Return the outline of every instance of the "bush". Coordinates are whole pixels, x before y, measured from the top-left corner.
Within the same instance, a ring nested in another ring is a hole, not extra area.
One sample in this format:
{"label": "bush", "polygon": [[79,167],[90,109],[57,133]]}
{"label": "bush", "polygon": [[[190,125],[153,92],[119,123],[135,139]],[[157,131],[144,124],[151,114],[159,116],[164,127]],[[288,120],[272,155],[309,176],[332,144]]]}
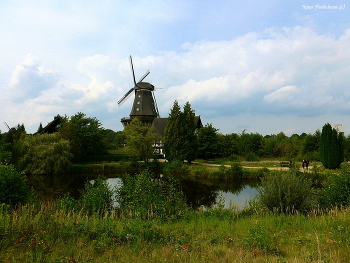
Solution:
{"label": "bush", "polygon": [[82,192],[82,195],[80,201],[82,210],[88,214],[100,213],[102,214],[106,211],[108,211],[112,209],[114,201],[113,197],[114,193],[113,191],[105,180],[98,178],[98,179],[90,181],[85,184],[85,188]]}
{"label": "bush", "polygon": [[146,170],[134,176],[127,175],[127,176],[123,178],[123,184],[118,187],[116,191],[116,199],[122,211],[133,213],[134,217],[141,219],[146,219],[155,218],[164,220],[181,218],[188,210],[188,208],[183,194],[179,187],[178,183],[171,177],[159,179],[154,178],[149,171]]}
{"label": "bush", "polygon": [[228,157],[229,161],[233,162],[236,161],[240,160],[239,159],[238,156],[236,154],[232,154]]}
{"label": "bush", "polygon": [[15,170],[13,166],[0,166],[0,203],[4,203],[10,205],[14,207],[18,204],[23,204],[27,203],[32,194],[31,188],[27,185],[25,180],[20,173]]}
{"label": "bush", "polygon": [[189,166],[185,164],[181,161],[174,161],[172,162],[171,162],[167,165],[164,168],[164,173],[168,175],[177,177],[178,176],[186,176],[190,174]]}
{"label": "bush", "polygon": [[245,176],[242,166],[240,162],[235,162],[233,163],[232,163],[230,168],[228,169],[227,173],[230,177],[237,178],[244,178]]}
{"label": "bush", "polygon": [[197,166],[192,166],[192,171],[194,176],[198,178],[203,178],[201,177],[207,178],[209,174],[209,173],[208,169],[204,166],[203,165],[199,165]]}
{"label": "bush", "polygon": [[262,185],[258,189],[259,194],[258,198],[262,205],[266,206],[270,211],[289,214],[297,212],[305,212],[309,211],[314,208],[315,202],[315,192],[312,187],[312,181],[302,176],[296,176],[296,174],[290,171],[286,173],[272,174],[271,177],[262,180]]}
{"label": "bush", "polygon": [[348,206],[350,205],[350,173],[348,169],[347,165],[344,165],[341,170],[340,174],[329,174],[328,180],[324,183],[322,188],[319,193],[319,203],[322,208],[327,208],[331,209],[335,207]]}
{"label": "bush", "polygon": [[254,162],[255,161],[259,161],[259,159],[258,155],[254,154],[256,153],[250,152],[248,153],[247,153],[246,157],[246,161]]}

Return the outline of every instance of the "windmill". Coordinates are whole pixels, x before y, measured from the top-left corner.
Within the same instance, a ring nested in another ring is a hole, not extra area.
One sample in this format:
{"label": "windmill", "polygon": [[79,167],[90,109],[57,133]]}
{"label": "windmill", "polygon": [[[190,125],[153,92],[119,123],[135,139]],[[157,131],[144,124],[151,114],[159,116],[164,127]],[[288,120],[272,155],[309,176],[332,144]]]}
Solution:
{"label": "windmill", "polygon": [[17,129],[14,127],[10,128],[10,127],[5,121],[4,123],[7,127],[9,131],[9,133],[15,134],[13,133],[15,133]]}
{"label": "windmill", "polygon": [[133,76],[134,83],[134,87],[129,90],[118,102],[119,107],[132,93],[134,91],[135,95],[133,104],[132,109],[130,113],[130,118],[122,118],[121,121],[124,126],[130,123],[131,119],[135,118],[139,118],[142,122],[147,123],[152,123],[155,118],[159,118],[159,114],[154,94],[154,86],[147,82],[142,81],[147,77],[150,72],[149,70],[145,73],[141,79],[136,83],[135,75],[133,65],[132,58],[130,55],[130,60],[131,68]]}

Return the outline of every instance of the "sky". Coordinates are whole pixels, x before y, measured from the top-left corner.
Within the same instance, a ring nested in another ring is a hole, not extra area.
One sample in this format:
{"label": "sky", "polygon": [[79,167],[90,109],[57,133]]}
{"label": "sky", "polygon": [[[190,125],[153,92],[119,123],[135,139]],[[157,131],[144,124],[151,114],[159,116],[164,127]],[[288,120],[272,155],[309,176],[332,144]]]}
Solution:
{"label": "sky", "polygon": [[155,95],[161,117],[167,117],[176,99],[182,107],[188,101],[204,124],[211,124],[224,134],[247,132],[267,135],[282,132],[288,135],[314,132],[326,123],[343,125],[343,130],[346,135],[350,134],[350,3],[345,0],[293,0],[289,1],[271,0],[260,1],[208,0],[60,0],[0,1],[0,131],[7,132],[5,122],[11,127],[24,123],[28,133],[35,133],[41,122],[44,126],[58,114],[71,116],[79,112],[85,113],[87,117],[96,117],[104,128],[119,131],[124,129],[119,119],[129,116],[133,101],[132,96],[119,108],[117,102],[134,84],[128,56],[132,56],[137,81],[149,69],[150,73],[145,80],[156,86]]}

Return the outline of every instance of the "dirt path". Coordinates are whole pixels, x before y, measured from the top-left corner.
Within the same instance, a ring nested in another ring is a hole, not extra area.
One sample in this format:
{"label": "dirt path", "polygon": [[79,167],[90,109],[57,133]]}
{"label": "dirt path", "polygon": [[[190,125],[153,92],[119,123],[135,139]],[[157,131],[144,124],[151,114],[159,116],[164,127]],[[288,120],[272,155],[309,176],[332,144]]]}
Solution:
{"label": "dirt path", "polygon": [[[200,162],[191,162],[194,164],[198,165],[213,166],[218,167],[222,165],[216,164],[212,164]],[[287,170],[290,168],[288,167],[284,167],[277,166],[273,167],[266,167],[267,169],[272,170]],[[255,167],[248,166],[244,166],[243,164],[242,168],[245,169],[260,169],[265,168],[262,166],[253,166]],[[304,169],[301,166],[300,169],[302,171],[309,171],[314,167],[310,165],[308,170]],[[232,167],[229,165],[223,165],[226,167]]]}

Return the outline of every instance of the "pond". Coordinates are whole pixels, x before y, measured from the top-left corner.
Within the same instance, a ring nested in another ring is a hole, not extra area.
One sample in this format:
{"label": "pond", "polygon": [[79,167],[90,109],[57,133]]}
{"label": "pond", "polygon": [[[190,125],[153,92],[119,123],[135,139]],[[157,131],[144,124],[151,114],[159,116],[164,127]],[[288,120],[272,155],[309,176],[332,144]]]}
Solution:
{"label": "pond", "polygon": [[[195,209],[199,208],[200,206],[209,207],[216,205],[222,200],[225,204],[225,208],[229,208],[233,205],[237,206],[241,210],[248,200],[258,195],[257,188],[260,184],[258,180],[250,179],[237,179],[233,181],[217,180],[199,180],[181,179],[180,181],[182,189],[189,205],[190,205]],[[48,200],[57,198],[65,194],[69,194],[78,199],[80,192],[84,187],[85,182],[96,178],[96,175],[78,175],[66,174],[64,175],[34,175],[28,176],[28,182],[34,189],[38,197],[42,200]],[[109,173],[107,181],[112,188],[122,182],[119,174],[111,175]]]}

